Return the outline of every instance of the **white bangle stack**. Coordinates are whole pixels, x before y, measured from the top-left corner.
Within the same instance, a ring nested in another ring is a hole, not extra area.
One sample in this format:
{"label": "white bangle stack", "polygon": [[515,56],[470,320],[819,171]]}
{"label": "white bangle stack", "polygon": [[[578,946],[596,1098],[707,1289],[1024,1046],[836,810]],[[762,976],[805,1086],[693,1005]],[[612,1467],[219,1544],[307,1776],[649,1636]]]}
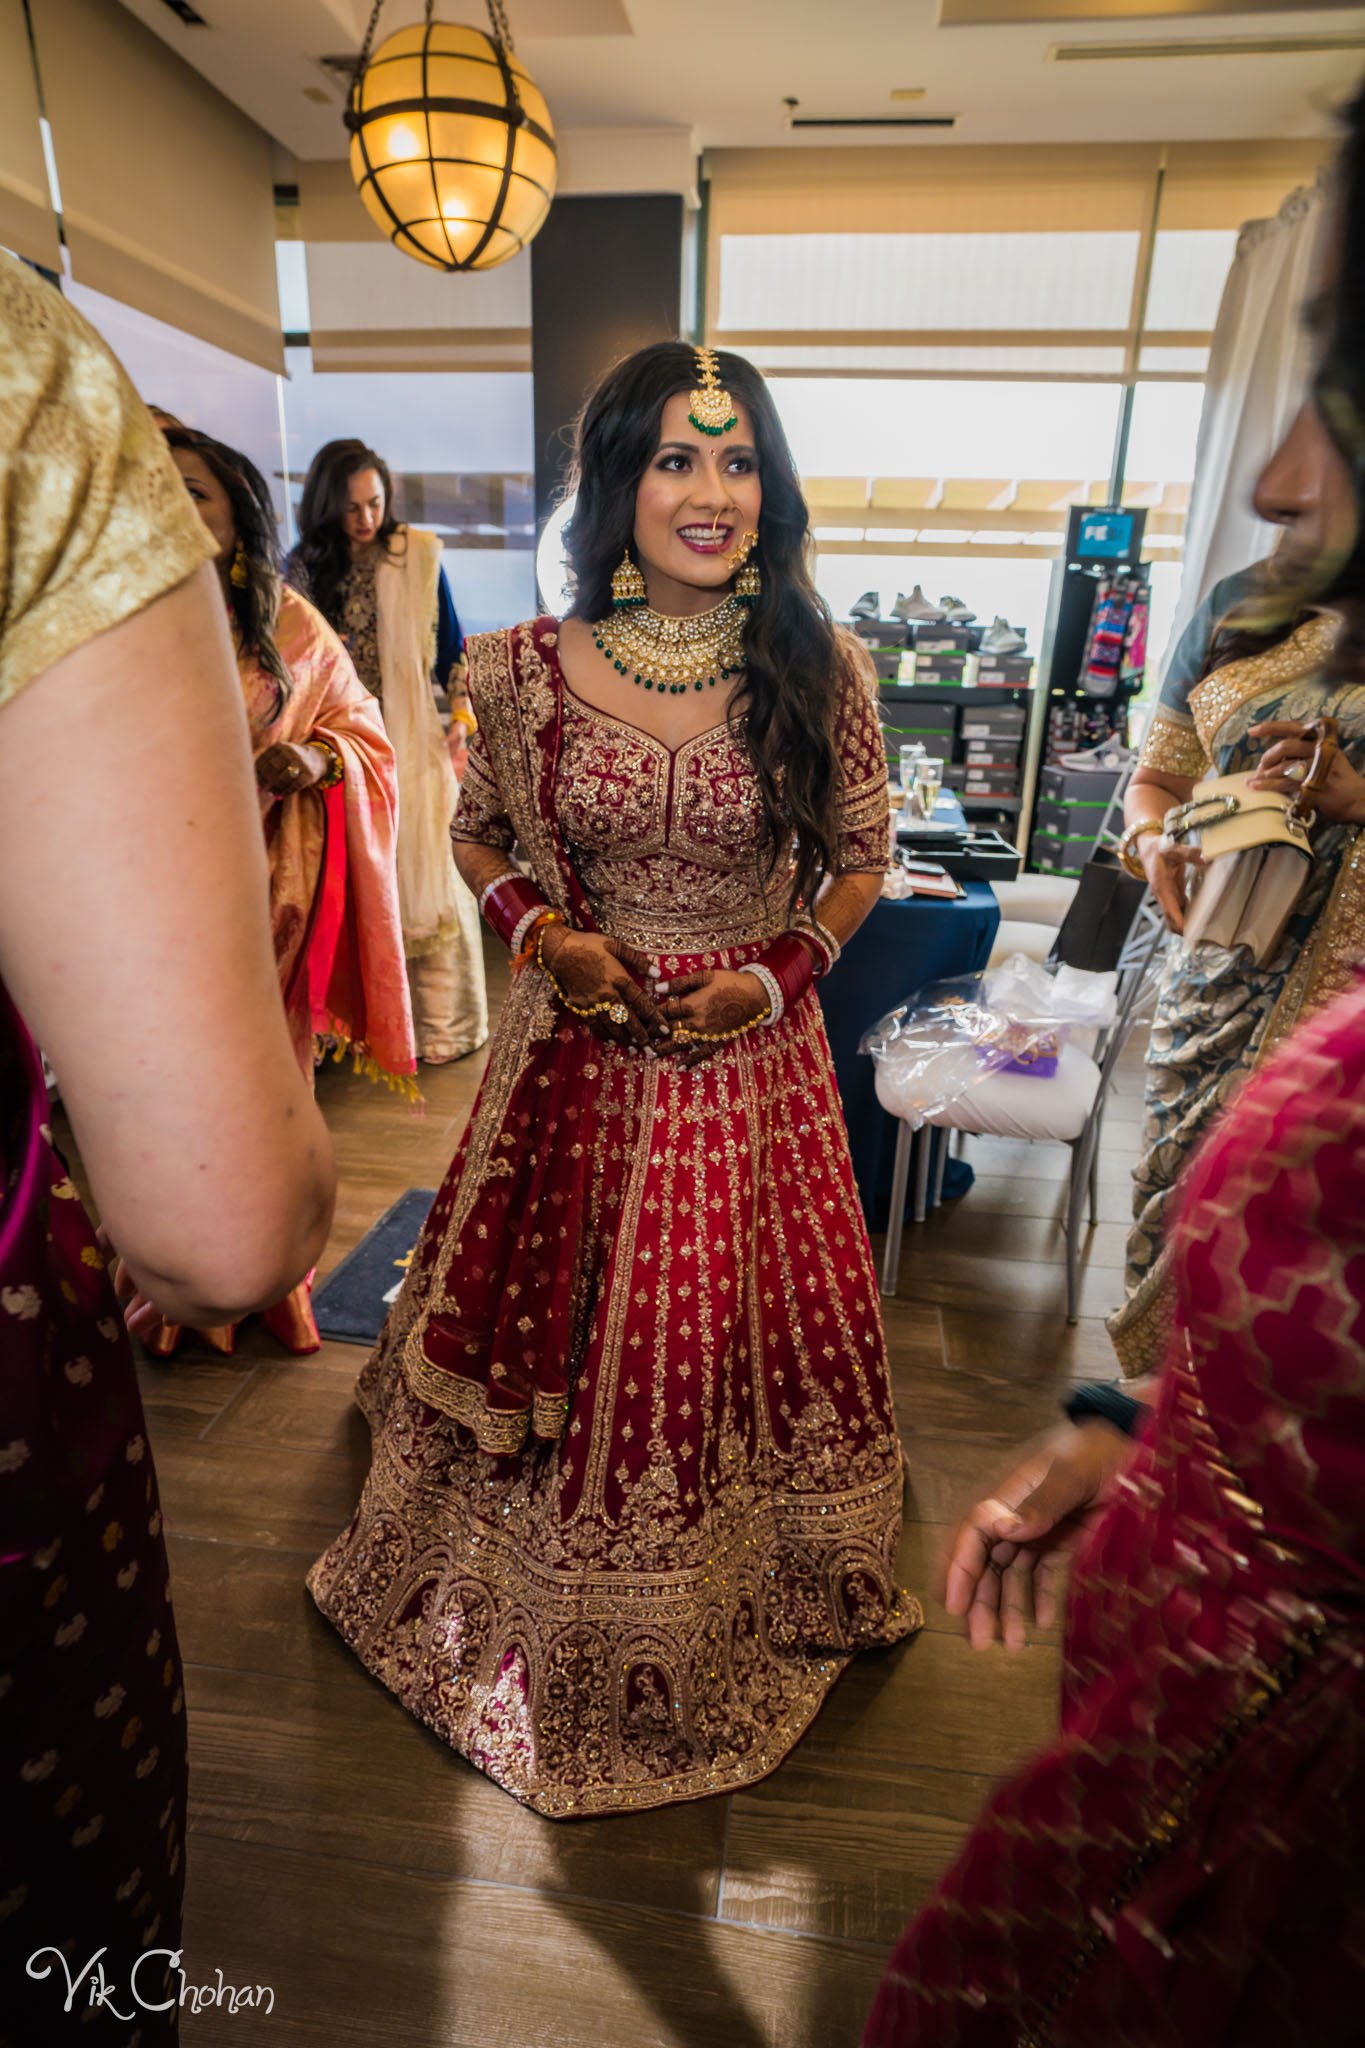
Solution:
{"label": "white bangle stack", "polygon": [[776,976],[765,966],[755,963],[747,965],[741,971],[750,973],[758,979],[768,999],[770,1013],[764,1021],[765,1028],[770,1028],[780,1022],[785,1010],[785,1001],[782,988]]}
{"label": "white bangle stack", "polygon": [[514,962],[519,958],[524,941],[533,924],[544,915],[549,906],[543,903],[528,910],[514,928],[509,945],[509,951]]}

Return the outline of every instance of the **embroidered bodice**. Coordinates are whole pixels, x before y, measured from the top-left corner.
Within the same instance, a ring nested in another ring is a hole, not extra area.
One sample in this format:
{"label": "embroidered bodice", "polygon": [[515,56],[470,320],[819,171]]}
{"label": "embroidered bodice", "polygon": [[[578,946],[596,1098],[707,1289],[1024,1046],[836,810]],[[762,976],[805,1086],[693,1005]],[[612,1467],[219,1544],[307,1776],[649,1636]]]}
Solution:
{"label": "embroidered bodice", "polygon": [[[564,685],[552,633],[539,636],[562,707],[562,735],[554,783],[555,817],[600,928],[654,956],[712,954],[773,937],[789,922],[786,872],[768,872],[759,784],[745,741],[743,717],[702,733],[673,749],[627,719],[587,704]],[[882,872],[888,862],[889,826],[885,748],[873,701],[861,673],[844,679],[836,735],[844,783],[841,807],[840,870]],[[489,720],[473,739],[454,837],[511,848],[513,837],[500,794]]]}

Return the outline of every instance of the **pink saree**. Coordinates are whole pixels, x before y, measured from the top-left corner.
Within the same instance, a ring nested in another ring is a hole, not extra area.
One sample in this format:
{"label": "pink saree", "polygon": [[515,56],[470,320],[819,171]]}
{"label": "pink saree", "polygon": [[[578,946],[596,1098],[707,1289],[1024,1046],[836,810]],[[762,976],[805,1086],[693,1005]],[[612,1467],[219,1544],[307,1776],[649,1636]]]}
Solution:
{"label": "pink saree", "polygon": [[[337,1060],[349,1052],[357,1069],[415,1098],[416,1055],[398,906],[396,871],[397,788],[393,754],[378,707],[360,682],[339,637],[310,603],[287,586],[282,590],[275,642],[290,676],[291,690],[278,713],[276,680],[254,660],[238,661],[256,758],[275,743],[326,742],[342,760],[343,778],[329,789],[309,788],[283,798],[260,792],[268,855],[272,933],[286,1015],[301,1068],[311,1081],[318,1051],[330,1046]],[[315,1351],[320,1342],[311,1307],[311,1276],[262,1316],[271,1332],[295,1354]],[[159,1358],[173,1355],[185,1333],[165,1323],[145,1347]],[[216,1350],[231,1352],[236,1332],[229,1326],[197,1333]]]}
{"label": "pink saree", "polygon": [[339,637],[309,602],[285,586],[276,630],[277,646],[291,677],[291,693],[276,717],[274,680],[255,663],[242,661],[241,672],[255,755],[280,742],[327,742],[341,756],[344,779],[327,792],[313,788],[281,799],[261,794],[270,866],[271,916],[282,991],[301,1066],[311,1076],[316,1041],[327,1040],[369,1074],[414,1095],[416,1059],[397,899],[396,866],[397,788],[393,754],[378,706],[360,682]]}
{"label": "pink saree", "polygon": [[895,1950],[864,2036],[865,2048],[1313,2048],[1360,2040],[1365,1964],[1365,1112],[1365,991],[1357,987],[1297,1034],[1247,1088],[1190,1169],[1173,1246],[1179,1311],[1176,1339],[1147,1445],[1078,1562],[1069,1618],[1061,1731],[1056,1743],[994,1796],[957,1862]]}

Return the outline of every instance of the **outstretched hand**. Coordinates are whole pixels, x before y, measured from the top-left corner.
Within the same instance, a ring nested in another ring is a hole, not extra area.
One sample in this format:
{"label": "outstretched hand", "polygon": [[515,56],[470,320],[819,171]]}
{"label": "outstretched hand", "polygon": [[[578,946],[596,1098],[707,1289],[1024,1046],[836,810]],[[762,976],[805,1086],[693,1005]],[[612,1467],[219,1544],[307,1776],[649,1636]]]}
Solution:
{"label": "outstretched hand", "polygon": [[1033,1445],[993,1493],[975,1504],[957,1533],[945,1564],[943,1598],[948,1614],[964,1617],[971,1647],[981,1649],[1000,1638],[1010,1650],[1024,1648],[1031,1623],[1049,1628],[1058,1618],[1070,1555],[1105,1505],[1114,1480],[1125,1469],[1136,1448],[1132,1440],[1104,1420],[1094,1419],[1056,1429]]}

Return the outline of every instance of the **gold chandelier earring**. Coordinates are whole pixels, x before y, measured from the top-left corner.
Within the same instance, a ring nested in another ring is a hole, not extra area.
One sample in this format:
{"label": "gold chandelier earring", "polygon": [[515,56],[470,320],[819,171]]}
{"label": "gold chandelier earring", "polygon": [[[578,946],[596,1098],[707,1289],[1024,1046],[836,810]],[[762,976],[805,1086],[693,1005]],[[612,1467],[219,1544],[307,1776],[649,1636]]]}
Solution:
{"label": "gold chandelier earring", "polygon": [[229,579],[233,586],[239,588],[245,587],[249,580],[249,567],[248,558],[242,544],[239,539],[236,544],[229,572]]}
{"label": "gold chandelier earring", "polygon": [[627,549],[623,559],[611,579],[613,608],[616,612],[644,606],[647,601],[647,592],[642,572]]}
{"label": "gold chandelier earring", "polygon": [[742,532],[740,540],[727,559],[733,572],[738,571],[734,591],[737,602],[746,607],[752,607],[761,595],[762,585],[758,564],[750,559],[758,543],[758,534],[756,530]]}

